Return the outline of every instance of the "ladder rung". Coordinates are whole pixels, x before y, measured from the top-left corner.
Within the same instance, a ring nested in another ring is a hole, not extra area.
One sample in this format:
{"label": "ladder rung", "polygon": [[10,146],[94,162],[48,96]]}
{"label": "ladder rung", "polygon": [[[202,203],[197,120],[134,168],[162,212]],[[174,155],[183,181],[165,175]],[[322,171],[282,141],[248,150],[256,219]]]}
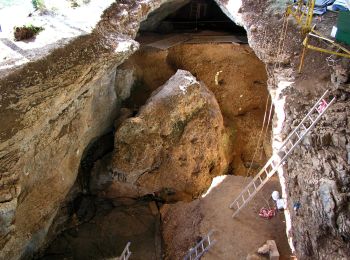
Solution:
{"label": "ladder rung", "polygon": [[314,121],[310,115],[308,116],[312,123],[314,122]]}
{"label": "ladder rung", "polygon": [[256,181],[253,181],[253,185],[256,191],[257,188],[255,182]]}
{"label": "ladder rung", "polygon": [[274,164],[274,161],[272,161],[271,164],[272,169],[273,169],[277,166]]}

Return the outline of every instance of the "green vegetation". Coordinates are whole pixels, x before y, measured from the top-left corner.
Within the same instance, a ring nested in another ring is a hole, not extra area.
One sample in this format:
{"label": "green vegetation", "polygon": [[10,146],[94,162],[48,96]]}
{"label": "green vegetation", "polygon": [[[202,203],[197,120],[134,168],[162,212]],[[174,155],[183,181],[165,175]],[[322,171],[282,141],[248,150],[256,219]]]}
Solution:
{"label": "green vegetation", "polygon": [[31,25],[27,25],[20,27],[14,27],[14,39],[18,41],[32,38],[36,35],[45,28],[36,26],[30,24]]}
{"label": "green vegetation", "polygon": [[32,0],[32,4],[35,10],[44,11],[46,10],[46,7],[44,3],[44,0]]}

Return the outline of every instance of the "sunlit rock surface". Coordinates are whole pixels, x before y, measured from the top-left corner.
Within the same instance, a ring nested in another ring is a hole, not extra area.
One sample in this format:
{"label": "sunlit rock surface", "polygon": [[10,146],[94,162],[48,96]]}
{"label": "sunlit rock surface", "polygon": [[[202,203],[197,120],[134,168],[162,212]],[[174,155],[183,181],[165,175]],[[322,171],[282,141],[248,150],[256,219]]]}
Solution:
{"label": "sunlit rock surface", "polygon": [[115,151],[113,159],[113,172],[122,181],[144,188],[150,192],[154,192],[166,188],[188,193],[194,196],[203,191],[209,186],[211,178],[223,172],[226,166],[226,161],[223,149],[223,136],[224,132],[222,115],[214,95],[201,83],[196,80],[189,72],[178,70],[176,74],[166,83],[156,91],[141,109],[137,116],[126,120],[118,129],[115,136]]}

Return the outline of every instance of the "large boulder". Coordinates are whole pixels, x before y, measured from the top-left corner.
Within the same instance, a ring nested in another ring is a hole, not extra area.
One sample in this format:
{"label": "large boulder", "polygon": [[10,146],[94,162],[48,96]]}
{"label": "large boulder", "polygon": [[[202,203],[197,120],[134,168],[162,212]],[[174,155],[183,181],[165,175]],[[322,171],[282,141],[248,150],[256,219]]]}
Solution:
{"label": "large boulder", "polygon": [[198,82],[188,71],[179,70],[161,87],[155,91],[136,117],[130,118],[123,122],[115,135],[115,150],[112,163],[114,175],[119,177],[115,181],[124,182],[128,185],[132,184],[149,192],[155,192],[166,188],[195,196],[204,191],[210,184],[212,178],[222,173],[227,165],[223,146],[224,136],[223,120],[219,106],[214,96],[203,83]]}

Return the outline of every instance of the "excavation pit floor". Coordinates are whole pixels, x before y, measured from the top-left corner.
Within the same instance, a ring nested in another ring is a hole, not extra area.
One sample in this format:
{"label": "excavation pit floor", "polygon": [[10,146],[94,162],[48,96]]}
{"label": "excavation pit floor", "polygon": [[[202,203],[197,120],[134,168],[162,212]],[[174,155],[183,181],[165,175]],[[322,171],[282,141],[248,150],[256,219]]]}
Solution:
{"label": "excavation pit floor", "polygon": [[131,205],[113,205],[105,200],[95,203],[96,207],[93,217],[85,222],[67,230],[61,233],[51,244],[40,259],[44,260],[61,259],[118,259],[128,242],[131,242],[130,249],[132,253],[131,259],[160,259],[161,251],[160,217],[153,214],[147,202],[136,202]]}
{"label": "excavation pit floor", "polygon": [[278,179],[274,178],[267,183],[263,188],[243,210],[239,214],[235,219],[232,219],[233,210],[229,209],[229,205],[239,193],[247,184],[249,179],[243,177],[233,176],[219,176],[223,180],[214,187],[213,187],[205,197],[188,203],[181,202],[174,205],[165,205],[161,210],[163,222],[163,236],[165,243],[166,254],[165,259],[181,259],[186,254],[188,249],[194,246],[197,240],[204,237],[211,230],[215,230],[213,237],[217,242],[202,259],[224,260],[233,259],[245,259],[248,255],[252,254],[268,240],[275,240],[280,254],[280,259],[292,259],[291,252],[287,240],[285,229],[285,220],[283,212],[279,211],[276,216],[269,220],[259,217],[258,213],[261,207],[266,207],[268,202],[270,206],[274,206],[271,196],[272,191],[276,190],[280,190]]}

